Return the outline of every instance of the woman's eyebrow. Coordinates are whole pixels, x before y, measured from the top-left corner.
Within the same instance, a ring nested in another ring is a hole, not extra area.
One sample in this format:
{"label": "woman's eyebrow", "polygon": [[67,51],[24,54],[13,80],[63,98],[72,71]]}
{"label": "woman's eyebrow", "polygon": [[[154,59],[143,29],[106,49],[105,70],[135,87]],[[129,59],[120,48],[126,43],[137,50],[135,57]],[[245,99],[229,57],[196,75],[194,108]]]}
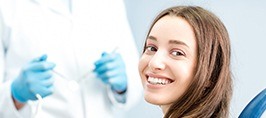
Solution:
{"label": "woman's eyebrow", "polygon": [[157,41],[157,38],[153,36],[148,36],[148,40],[149,39],[156,41]]}
{"label": "woman's eyebrow", "polygon": [[189,46],[185,43],[181,41],[177,40],[169,40],[169,44],[174,44],[183,45],[189,48]]}
{"label": "woman's eyebrow", "polygon": [[[188,48],[190,47],[185,43],[181,41],[177,40],[169,40],[169,44],[174,44],[183,45],[187,47]],[[157,38],[153,36],[149,35],[151,36],[148,36],[148,39],[155,41],[157,41]]]}

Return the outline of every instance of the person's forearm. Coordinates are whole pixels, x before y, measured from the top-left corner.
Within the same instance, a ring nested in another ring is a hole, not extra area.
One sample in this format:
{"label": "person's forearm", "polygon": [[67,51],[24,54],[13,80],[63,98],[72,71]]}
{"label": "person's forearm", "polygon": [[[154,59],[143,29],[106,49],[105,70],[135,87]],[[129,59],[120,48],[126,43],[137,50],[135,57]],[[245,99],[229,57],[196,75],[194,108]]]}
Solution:
{"label": "person's forearm", "polygon": [[24,104],[19,102],[13,98],[13,97],[12,95],[12,99],[15,106],[17,110],[20,110],[24,105]]}

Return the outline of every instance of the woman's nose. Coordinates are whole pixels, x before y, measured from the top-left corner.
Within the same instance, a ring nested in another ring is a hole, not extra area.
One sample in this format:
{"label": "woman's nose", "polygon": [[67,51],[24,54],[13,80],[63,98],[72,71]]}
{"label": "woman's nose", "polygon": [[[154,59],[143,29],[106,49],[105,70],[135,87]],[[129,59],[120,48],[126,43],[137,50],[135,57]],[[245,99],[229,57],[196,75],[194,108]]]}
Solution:
{"label": "woman's nose", "polygon": [[164,70],[166,66],[165,63],[165,58],[166,56],[162,53],[157,51],[153,57],[151,59],[148,66],[149,66],[149,68],[153,71],[157,71]]}

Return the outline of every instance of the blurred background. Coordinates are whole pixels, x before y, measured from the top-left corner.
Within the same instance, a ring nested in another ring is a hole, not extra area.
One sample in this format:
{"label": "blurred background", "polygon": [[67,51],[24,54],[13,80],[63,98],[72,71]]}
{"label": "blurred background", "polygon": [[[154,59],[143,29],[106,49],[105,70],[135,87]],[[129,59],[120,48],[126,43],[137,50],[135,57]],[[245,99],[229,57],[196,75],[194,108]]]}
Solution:
{"label": "blurred background", "polygon": [[[255,97],[259,92],[266,88],[266,52],[266,1],[262,0],[258,0],[254,1],[250,0],[218,0],[150,0],[124,0],[127,8],[128,16],[136,41],[140,53],[142,51],[143,43],[147,31],[153,19],[159,12],[168,7],[178,5],[195,5],[200,6],[213,12],[220,18],[227,28],[231,39],[232,51],[232,67],[234,86],[233,98],[231,103],[230,118],[237,118],[241,112],[251,99]],[[144,99],[142,98],[141,102],[124,115],[128,118],[162,118],[162,110],[157,106],[146,103]],[[266,116],[264,112],[264,116]]]}

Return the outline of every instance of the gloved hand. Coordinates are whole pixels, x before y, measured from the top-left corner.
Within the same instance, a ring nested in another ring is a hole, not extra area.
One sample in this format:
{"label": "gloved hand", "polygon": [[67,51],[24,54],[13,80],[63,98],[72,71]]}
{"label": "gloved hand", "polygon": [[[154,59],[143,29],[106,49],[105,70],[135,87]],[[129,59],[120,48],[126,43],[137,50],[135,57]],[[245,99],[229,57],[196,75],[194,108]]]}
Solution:
{"label": "gloved hand", "polygon": [[34,100],[38,99],[34,96],[37,94],[38,94],[43,97],[45,97],[53,93],[53,81],[52,74],[51,70],[55,67],[55,64],[50,62],[46,62],[47,56],[48,55],[44,55],[40,57],[32,60],[32,61],[25,66],[24,66],[19,75],[12,83],[11,86],[11,90],[13,98],[18,101],[22,103],[24,103],[28,101],[29,100]]}
{"label": "gloved hand", "polygon": [[101,79],[104,83],[111,85],[111,88],[117,92],[119,93],[124,92],[126,91],[127,87],[127,78],[125,65],[123,60],[120,54],[118,53],[113,53],[109,54],[105,52],[104,52],[99,60],[98,60],[94,63],[95,67],[94,72],[98,73],[97,74],[97,77]]}

